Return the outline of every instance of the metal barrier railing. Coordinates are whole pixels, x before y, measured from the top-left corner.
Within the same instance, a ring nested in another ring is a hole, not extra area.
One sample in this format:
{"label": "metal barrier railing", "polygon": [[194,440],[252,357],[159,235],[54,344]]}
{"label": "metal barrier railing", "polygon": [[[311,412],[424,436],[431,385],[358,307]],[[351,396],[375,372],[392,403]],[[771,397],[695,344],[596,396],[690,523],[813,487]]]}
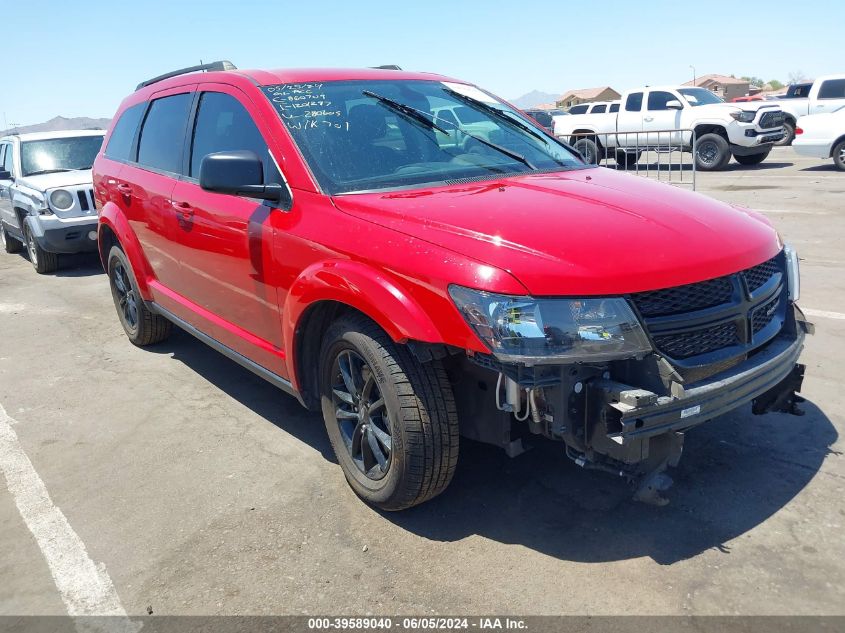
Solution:
{"label": "metal barrier railing", "polygon": [[695,157],[696,133],[690,129],[676,129],[672,130],[648,130],[629,132],[612,132],[604,133],[582,132],[557,136],[575,147],[587,162],[655,179],[672,184],[696,188],[696,164]]}

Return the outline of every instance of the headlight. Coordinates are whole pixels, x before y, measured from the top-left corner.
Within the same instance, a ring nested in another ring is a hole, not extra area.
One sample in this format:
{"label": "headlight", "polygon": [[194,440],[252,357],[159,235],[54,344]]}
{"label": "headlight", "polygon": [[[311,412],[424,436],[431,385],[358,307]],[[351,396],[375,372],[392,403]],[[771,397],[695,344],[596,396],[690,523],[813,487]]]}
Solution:
{"label": "headlight", "polygon": [[799,300],[800,294],[800,280],[799,261],[797,253],[791,245],[786,244],[784,248],[784,252],[786,259],[787,272],[788,290],[789,299],[794,302]]}
{"label": "headlight", "polygon": [[493,294],[450,285],[449,292],[454,302],[468,323],[499,360],[531,364],[573,361],[602,361],[633,357],[650,352],[651,347],[643,330],[626,301],[620,298],[546,299]]}
{"label": "headlight", "polygon": [[56,209],[61,211],[70,209],[74,204],[74,200],[72,194],[65,190],[60,189],[53,191],[50,195],[50,204]]}
{"label": "headlight", "polygon": [[740,110],[742,111],[734,111],[730,113],[731,117],[740,122],[749,123],[753,122],[756,116],[756,112],[750,111]]}

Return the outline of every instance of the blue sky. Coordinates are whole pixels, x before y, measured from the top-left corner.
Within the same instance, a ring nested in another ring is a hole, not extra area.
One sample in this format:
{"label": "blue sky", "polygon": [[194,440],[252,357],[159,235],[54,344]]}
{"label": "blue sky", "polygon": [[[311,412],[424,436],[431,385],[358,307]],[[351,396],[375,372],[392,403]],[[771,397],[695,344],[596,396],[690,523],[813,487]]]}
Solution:
{"label": "blue sky", "polygon": [[515,98],[533,89],[559,93],[575,88],[610,85],[620,90],[641,85],[689,81],[694,65],[698,74],[721,73],[786,80],[791,72],[802,71],[807,77],[845,71],[841,48],[845,11],[844,0],[816,0],[798,5],[777,0],[714,0],[702,2],[631,0],[525,2],[491,0],[409,1],[326,0],[274,1],[242,0],[89,2],[68,0],[0,0],[6,43],[4,47],[4,84],[0,94],[0,114],[8,123],[29,124],[60,116],[111,117],[121,99],[145,78],[204,60],[229,59],[242,68],[369,66],[394,62],[407,69],[432,71],[470,80],[504,97]]}

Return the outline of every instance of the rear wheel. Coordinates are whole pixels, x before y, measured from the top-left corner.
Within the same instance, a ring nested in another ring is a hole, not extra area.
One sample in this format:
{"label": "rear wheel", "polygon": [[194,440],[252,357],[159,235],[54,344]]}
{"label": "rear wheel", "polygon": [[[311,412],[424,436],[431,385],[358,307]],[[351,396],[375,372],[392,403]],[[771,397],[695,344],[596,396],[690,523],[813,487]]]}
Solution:
{"label": "rear wheel", "polygon": [[454,397],[443,366],[439,361],[420,363],[405,346],[395,344],[375,323],[362,316],[345,316],[333,323],[325,334],[320,356],[321,405],[328,435],[339,463],[351,487],[365,501],[384,510],[401,510],[430,499],[447,488],[456,467],[458,455],[458,422]]}
{"label": "rear wheel", "polygon": [[725,138],[715,133],[709,133],[701,136],[697,141],[695,145],[695,153],[696,169],[703,171],[717,171],[723,169],[730,162],[731,154],[729,144]]}
{"label": "rear wheel", "polygon": [[23,233],[25,238],[27,251],[30,262],[39,274],[46,274],[54,272],[58,269],[58,254],[44,250],[38,243],[28,226],[24,223],[23,228]]}
{"label": "rear wheel", "polygon": [[833,161],[835,166],[840,170],[845,171],[845,140],[838,143],[834,148],[832,154]]}
{"label": "rear wheel", "polygon": [[760,163],[768,157],[770,150],[766,150],[766,151],[755,154],[747,155],[735,155],[734,157],[737,162],[742,165],[756,165]]}
{"label": "rear wheel", "polygon": [[11,254],[20,252],[24,245],[18,240],[8,235],[8,234],[4,225],[0,224],[0,243],[3,247],[4,251]]}
{"label": "rear wheel", "polygon": [[137,346],[146,346],[160,342],[168,338],[172,330],[172,323],[165,318],[150,311],[140,295],[135,277],[127,258],[119,246],[113,246],[109,252],[107,269],[113,298],[121,324],[130,341]]}
{"label": "rear wheel", "polygon": [[780,140],[775,142],[774,145],[779,146],[786,146],[791,145],[794,139],[795,135],[795,125],[789,121],[785,121],[783,125],[784,137]]}
{"label": "rear wheel", "polygon": [[642,152],[638,151],[632,152],[621,150],[617,150],[615,154],[615,158],[617,165],[621,168],[626,169],[635,165],[641,157]]}
{"label": "rear wheel", "polygon": [[573,146],[576,151],[578,151],[586,163],[595,165],[598,164],[601,158],[601,152],[599,144],[594,138],[586,137],[582,137],[577,140]]}

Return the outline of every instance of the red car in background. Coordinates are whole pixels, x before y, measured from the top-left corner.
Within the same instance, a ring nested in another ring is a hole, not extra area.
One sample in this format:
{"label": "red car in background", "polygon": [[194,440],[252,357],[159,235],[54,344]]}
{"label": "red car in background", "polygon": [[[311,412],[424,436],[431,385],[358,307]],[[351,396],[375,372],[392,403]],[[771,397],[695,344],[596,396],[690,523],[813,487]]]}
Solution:
{"label": "red car in background", "polygon": [[380,508],[396,511],[430,499],[446,488],[458,464],[459,434],[503,447],[513,456],[537,436],[560,442],[561,454],[583,467],[609,471],[637,483],[637,498],[662,504],[666,467],[678,463],[685,430],[750,402],[755,413],[795,409],[804,369],[797,362],[808,326],[797,306],[799,281],[796,255],[761,215],[647,179],[586,165],[570,147],[542,132],[532,120],[473,84],[432,74],[379,69],[242,71],[225,61],[171,72],[143,83],[121,103],[93,169],[99,220],[99,248],[121,324],[130,340],[140,346],[162,343],[176,324],[321,414],[342,470],[357,495]]}

